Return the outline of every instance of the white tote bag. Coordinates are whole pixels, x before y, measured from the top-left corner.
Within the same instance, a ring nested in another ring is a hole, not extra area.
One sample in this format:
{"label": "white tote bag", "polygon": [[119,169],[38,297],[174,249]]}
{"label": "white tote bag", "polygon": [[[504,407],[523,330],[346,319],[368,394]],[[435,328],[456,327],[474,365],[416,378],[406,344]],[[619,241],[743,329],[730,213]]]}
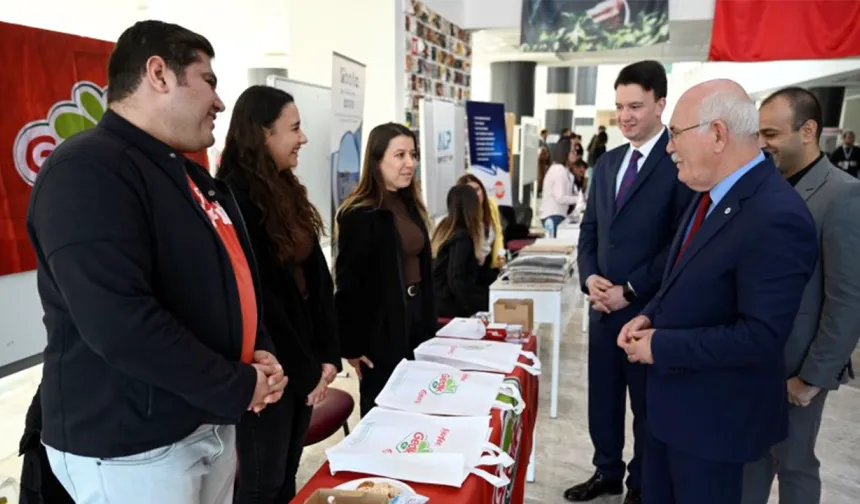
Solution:
{"label": "white tote bag", "polygon": [[481,319],[473,318],[454,318],[436,333],[437,337],[453,338],[473,340],[479,340],[484,338],[486,333],[486,327]]}
{"label": "white tote bag", "polygon": [[[531,352],[523,351],[520,344],[484,340],[478,341],[468,341],[436,337],[426,341],[417,347],[414,352],[416,360],[433,362],[448,365],[463,370],[483,371],[501,373],[511,373],[515,367],[520,367],[535,376],[540,374],[541,365],[536,355]],[[520,355],[534,362],[531,366],[518,362]]]}
{"label": "white tote bag", "polygon": [[499,466],[506,468],[513,464],[513,459],[499,448],[488,441],[491,430],[489,416],[475,417],[442,417],[390,410],[382,408],[373,408],[344,440],[326,452],[332,474],[342,471],[349,471],[413,482],[459,487],[471,473],[486,480],[496,487],[503,487],[510,483],[509,477],[496,475],[478,466],[485,466],[495,474]]}
{"label": "white tote bag", "polygon": [[[500,374],[463,371],[447,365],[430,362],[409,361],[404,359],[397,366],[385,386],[376,399],[376,405],[383,407],[402,411],[438,415],[461,416],[486,416],[495,407],[502,410],[514,410],[517,415],[523,412],[525,404],[518,389],[512,385],[504,383],[504,375]],[[496,400],[500,392],[514,399],[514,405]]]}

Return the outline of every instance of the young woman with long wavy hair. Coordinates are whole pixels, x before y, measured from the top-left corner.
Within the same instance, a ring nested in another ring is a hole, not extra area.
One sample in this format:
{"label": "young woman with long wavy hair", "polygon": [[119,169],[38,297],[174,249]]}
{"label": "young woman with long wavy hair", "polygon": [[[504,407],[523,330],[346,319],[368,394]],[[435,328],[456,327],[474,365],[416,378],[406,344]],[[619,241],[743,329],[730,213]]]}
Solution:
{"label": "young woman with long wavy hair", "polygon": [[483,206],[475,190],[470,186],[461,184],[450,188],[447,197],[447,215],[439,224],[433,234],[432,247],[434,257],[433,272],[433,283],[439,315],[446,318],[461,317],[468,317],[479,311],[487,311],[489,303],[489,286],[480,280],[482,263],[490,259],[484,254],[486,237]]}
{"label": "young woman with long wavy hair", "polygon": [[333,282],[318,239],[324,232],[324,223],[317,209],[309,202],[307,190],[295,175],[300,149],[308,141],[301,129],[299,111],[290,94],[272,87],[254,86],[247,89],[236,101],[217,177],[230,186],[246,222],[259,266],[262,286],[263,322],[275,345],[277,357],[283,365],[289,381],[282,400],[265,408],[259,415],[248,412],[237,427],[237,442],[240,464],[235,503],[288,503],[296,493],[295,479],[313,406],[325,398],[327,388],[341,367],[340,350],[334,322]]}
{"label": "young woman with long wavy hair", "polygon": [[481,283],[489,286],[497,277],[501,268],[506,263],[506,251],[504,245],[504,237],[498,205],[495,200],[489,197],[483,184],[476,176],[467,172],[458,179],[457,185],[466,185],[475,190],[482,209],[482,221],[484,237],[482,249],[483,257],[481,263]]}
{"label": "young woman with long wavy hair", "polygon": [[335,277],[337,287],[335,301],[343,353],[360,378],[360,403],[362,417],[374,406],[375,400],[400,360],[414,357],[414,348],[435,335],[436,318],[431,277],[431,260],[428,216],[414,177],[418,158],[417,144],[413,132],[401,124],[387,123],[376,127],[369,133],[359,184],[337,211],[337,237]]}

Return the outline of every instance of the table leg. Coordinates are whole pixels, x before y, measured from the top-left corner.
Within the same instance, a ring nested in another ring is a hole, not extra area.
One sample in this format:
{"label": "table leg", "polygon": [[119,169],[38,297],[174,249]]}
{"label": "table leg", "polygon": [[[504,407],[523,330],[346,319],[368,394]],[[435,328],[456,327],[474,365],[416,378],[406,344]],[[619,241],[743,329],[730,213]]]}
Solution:
{"label": "table leg", "polygon": [[558,404],[559,371],[560,363],[560,342],[562,331],[562,314],[560,308],[554,317],[553,326],[552,368],[551,387],[550,417],[554,420],[557,416]]}
{"label": "table leg", "polygon": [[589,308],[590,308],[587,296],[583,296],[583,301],[581,323],[581,332],[586,333],[588,329],[589,317]]}
{"label": "table leg", "polygon": [[537,432],[537,427],[533,429],[532,448],[529,460],[526,477],[526,481],[530,483],[535,482],[535,466],[536,454]]}

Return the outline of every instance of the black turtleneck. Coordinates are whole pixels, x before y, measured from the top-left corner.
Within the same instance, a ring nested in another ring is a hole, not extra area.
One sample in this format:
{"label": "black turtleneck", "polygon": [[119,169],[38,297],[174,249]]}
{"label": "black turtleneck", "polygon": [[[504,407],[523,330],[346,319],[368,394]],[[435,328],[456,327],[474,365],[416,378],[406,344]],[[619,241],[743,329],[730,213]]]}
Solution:
{"label": "black turtleneck", "polygon": [[803,177],[810,171],[812,167],[820,161],[824,155],[823,153],[819,153],[815,160],[803,169],[791,176],[786,179],[794,188],[798,184]]}

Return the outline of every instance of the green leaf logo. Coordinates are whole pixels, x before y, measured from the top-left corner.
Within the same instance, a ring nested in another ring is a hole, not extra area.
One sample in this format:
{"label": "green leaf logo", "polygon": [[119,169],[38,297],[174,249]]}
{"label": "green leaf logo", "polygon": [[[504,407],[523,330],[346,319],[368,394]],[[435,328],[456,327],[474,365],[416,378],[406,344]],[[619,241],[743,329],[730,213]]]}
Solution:
{"label": "green leaf logo", "polygon": [[71,92],[71,100],[55,103],[50,109],[45,119],[35,120],[22,127],[17,136],[13,145],[13,156],[16,169],[26,183],[33,185],[42,165],[54,149],[65,140],[76,134],[96,126],[107,110],[106,89],[88,81],[80,81],[73,86]]}

